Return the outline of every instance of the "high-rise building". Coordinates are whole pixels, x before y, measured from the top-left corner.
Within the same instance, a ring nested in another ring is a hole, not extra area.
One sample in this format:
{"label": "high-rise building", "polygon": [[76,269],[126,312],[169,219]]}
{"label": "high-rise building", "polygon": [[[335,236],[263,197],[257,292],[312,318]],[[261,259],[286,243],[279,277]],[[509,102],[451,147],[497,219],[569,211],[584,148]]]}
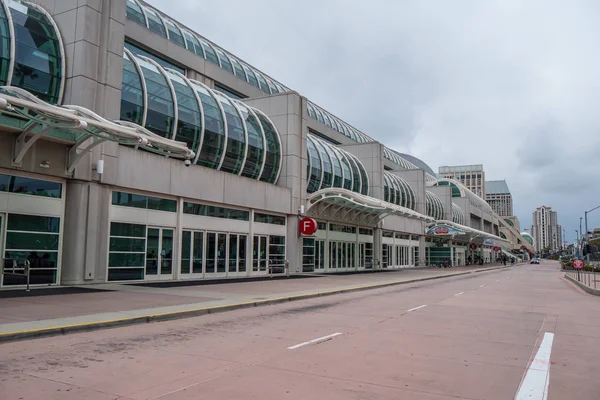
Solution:
{"label": "high-rise building", "polygon": [[504,217],[513,216],[513,205],[512,196],[505,180],[498,180],[494,181],[485,181],[485,199],[497,214]]}
{"label": "high-rise building", "polygon": [[562,248],[562,229],[558,222],[557,213],[548,206],[540,206],[533,213],[533,221],[532,232],[534,239],[534,244],[537,252],[548,250],[556,251]]}
{"label": "high-rise building", "polygon": [[439,175],[445,178],[455,179],[455,180],[459,181],[475,194],[484,199],[486,191],[485,182],[485,175],[482,164],[478,164],[474,165],[444,166],[439,167]]}

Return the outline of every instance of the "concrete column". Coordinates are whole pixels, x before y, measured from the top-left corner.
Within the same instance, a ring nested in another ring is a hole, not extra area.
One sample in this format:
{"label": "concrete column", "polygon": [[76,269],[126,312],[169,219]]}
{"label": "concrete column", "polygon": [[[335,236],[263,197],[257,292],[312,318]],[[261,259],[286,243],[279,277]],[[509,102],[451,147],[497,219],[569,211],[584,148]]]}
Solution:
{"label": "concrete column", "polygon": [[302,261],[303,239],[299,234],[299,220],[296,215],[292,215],[287,218],[286,259],[289,260],[289,273],[302,273]]}
{"label": "concrete column", "polygon": [[77,284],[105,282],[108,263],[109,229],[110,231],[109,213],[111,189],[98,184],[73,180],[69,182],[66,188],[66,203],[63,241],[62,270],[61,284]]}
{"label": "concrete column", "polygon": [[375,227],[373,231],[373,247],[374,247],[373,251],[374,269],[379,270],[382,268],[382,229],[379,227]]}
{"label": "concrete column", "polygon": [[419,264],[420,266],[424,266],[426,261],[426,246],[425,237],[426,236],[423,235],[419,236]]}
{"label": "concrete column", "polygon": [[448,244],[450,248],[450,256],[451,266],[456,266],[455,259],[456,250],[453,244],[453,240],[449,240],[448,243]]}

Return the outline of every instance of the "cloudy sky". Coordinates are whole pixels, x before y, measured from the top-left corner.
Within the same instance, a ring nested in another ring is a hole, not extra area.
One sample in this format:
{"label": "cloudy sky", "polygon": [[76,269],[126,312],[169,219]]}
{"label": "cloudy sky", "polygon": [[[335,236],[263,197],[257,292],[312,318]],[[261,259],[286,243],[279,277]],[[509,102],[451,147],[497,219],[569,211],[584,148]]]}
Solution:
{"label": "cloudy sky", "polygon": [[[388,146],[421,158],[435,170],[441,165],[483,163],[487,179],[506,179],[513,194],[516,214],[524,227],[530,227],[532,210],[541,205],[549,205],[559,213],[559,222],[565,226],[568,240],[573,241],[582,213],[600,204],[600,24],[600,2],[593,0],[564,1],[560,0],[427,0],[372,0],[368,2],[353,2],[346,0],[306,0],[302,2],[275,0],[149,0],[151,4]],[[589,228],[600,227],[600,210],[589,215]]]}

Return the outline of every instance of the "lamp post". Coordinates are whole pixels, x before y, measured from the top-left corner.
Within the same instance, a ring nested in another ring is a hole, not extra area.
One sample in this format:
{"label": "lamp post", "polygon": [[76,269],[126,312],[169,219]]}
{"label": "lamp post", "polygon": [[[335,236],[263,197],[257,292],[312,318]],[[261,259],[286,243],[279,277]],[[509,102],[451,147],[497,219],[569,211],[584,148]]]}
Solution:
{"label": "lamp post", "polygon": [[576,257],[579,258],[579,231],[577,230],[575,230],[577,234],[577,242]]}

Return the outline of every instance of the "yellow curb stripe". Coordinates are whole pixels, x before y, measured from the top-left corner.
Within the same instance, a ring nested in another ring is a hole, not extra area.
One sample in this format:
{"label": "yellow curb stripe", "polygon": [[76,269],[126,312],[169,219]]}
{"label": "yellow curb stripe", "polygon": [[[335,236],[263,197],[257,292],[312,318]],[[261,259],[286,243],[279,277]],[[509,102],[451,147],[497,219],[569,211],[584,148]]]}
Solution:
{"label": "yellow curb stripe", "polygon": [[404,283],[411,283],[439,278],[464,275],[473,272],[480,272],[497,269],[499,268],[491,268],[477,270],[460,272],[446,275],[438,275],[410,280],[402,280],[356,286],[317,292],[312,292],[291,296],[279,297],[247,302],[235,303],[209,307],[181,310],[162,313],[137,316],[79,323],[66,325],[61,325],[0,333],[0,338],[8,336],[16,336],[31,333],[41,333],[49,331],[55,331],[73,328],[80,328],[97,325],[113,324],[173,315],[193,313],[199,313],[203,311],[220,310],[228,308],[236,308],[246,306],[255,306],[266,303],[275,302],[292,301],[298,299],[308,298],[353,291],[398,285]]}

